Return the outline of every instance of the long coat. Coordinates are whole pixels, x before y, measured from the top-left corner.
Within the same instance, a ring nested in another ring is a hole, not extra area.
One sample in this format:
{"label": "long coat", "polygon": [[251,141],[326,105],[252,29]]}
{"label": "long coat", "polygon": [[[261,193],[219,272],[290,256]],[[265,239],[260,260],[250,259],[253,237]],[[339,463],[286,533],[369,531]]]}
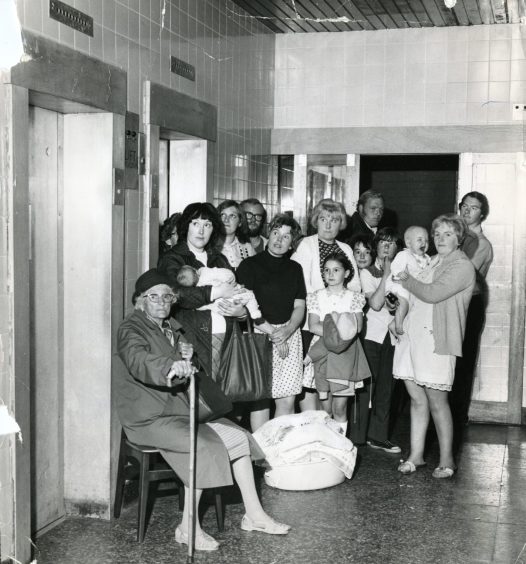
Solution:
{"label": "long coat", "polygon": [[[175,339],[174,348],[159,327],[140,310],[136,310],[122,322],[118,332],[117,351],[122,363],[115,375],[114,387],[118,414],[126,435],[130,441],[159,448],[162,455],[187,486],[189,479],[189,406],[184,384],[172,388],[166,387],[165,379],[174,360],[180,360],[181,356],[177,349],[177,342],[185,340],[181,332],[181,325],[173,319],[169,320]],[[198,424],[196,449],[196,487],[200,489],[229,485],[233,483],[228,453],[219,436],[207,424]],[[247,432],[252,452],[256,458],[261,458],[261,454]],[[225,419],[219,419],[224,424],[238,426]]]}

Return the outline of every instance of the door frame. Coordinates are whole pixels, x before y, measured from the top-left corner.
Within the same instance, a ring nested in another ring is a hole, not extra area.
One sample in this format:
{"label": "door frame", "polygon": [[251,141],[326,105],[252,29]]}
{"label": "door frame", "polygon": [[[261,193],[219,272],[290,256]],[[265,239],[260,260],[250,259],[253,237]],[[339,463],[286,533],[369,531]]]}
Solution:
{"label": "door frame", "polygon": [[145,174],[141,178],[145,195],[145,204],[144,217],[149,218],[149,231],[147,235],[149,243],[149,255],[145,260],[142,271],[157,264],[159,244],[159,148],[161,139],[180,139],[186,137],[201,139],[206,142],[206,200],[213,201],[213,187],[215,152],[215,145],[217,138],[217,110],[215,106],[169,88],[150,81],[144,81],[144,104],[142,122],[145,138]]}
{"label": "door frame", "polygon": [[[0,129],[6,133],[0,148],[0,179],[7,206],[2,212],[5,218],[7,240],[4,245],[7,267],[0,281],[7,294],[8,326],[8,337],[5,343],[6,375],[0,389],[1,396],[20,426],[24,440],[20,442],[12,435],[6,447],[9,465],[2,468],[8,473],[7,507],[0,509],[1,522],[10,524],[2,530],[1,559],[9,554],[21,562],[29,562],[32,550],[30,541],[31,535],[30,381],[29,334],[29,257],[30,253],[28,163],[29,104],[64,113],[107,112],[114,114],[114,131],[122,130],[122,143],[114,138],[114,164],[116,171],[124,168],[124,150],[119,151],[119,143],[123,148],[127,74],[120,69],[30,32],[23,31],[24,47],[27,60],[0,74]],[[112,272],[112,335],[123,316],[123,270],[121,258],[123,254],[123,229],[116,231],[112,244],[112,252],[116,259]],[[121,205],[113,205],[112,218],[116,225],[123,224],[124,213]],[[115,180],[114,185],[114,204],[121,188]],[[4,518],[3,510],[10,517]],[[121,176],[116,172],[115,179]]]}

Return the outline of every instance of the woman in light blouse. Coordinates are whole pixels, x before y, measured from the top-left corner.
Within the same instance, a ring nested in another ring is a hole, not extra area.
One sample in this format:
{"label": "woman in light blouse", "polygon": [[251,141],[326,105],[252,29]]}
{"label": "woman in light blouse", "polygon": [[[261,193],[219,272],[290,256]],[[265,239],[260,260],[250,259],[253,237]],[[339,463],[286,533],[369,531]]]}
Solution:
{"label": "woman in light blouse", "polygon": [[[303,270],[307,293],[312,293],[325,287],[322,274],[323,263],[326,257],[333,253],[343,253],[350,261],[352,268],[351,279],[347,285],[348,289],[357,292],[361,292],[361,286],[356,263],[352,250],[349,245],[336,240],[337,235],[347,226],[346,211],[342,204],[331,199],[322,199],[314,208],[312,213],[311,224],[317,231],[316,235],[308,236],[301,240],[296,251],[291,258],[300,264]],[[309,382],[304,380],[304,399],[299,403],[302,411],[318,408],[318,399],[314,382],[311,378]],[[308,350],[313,336],[308,330],[307,321],[302,332],[304,353]]]}

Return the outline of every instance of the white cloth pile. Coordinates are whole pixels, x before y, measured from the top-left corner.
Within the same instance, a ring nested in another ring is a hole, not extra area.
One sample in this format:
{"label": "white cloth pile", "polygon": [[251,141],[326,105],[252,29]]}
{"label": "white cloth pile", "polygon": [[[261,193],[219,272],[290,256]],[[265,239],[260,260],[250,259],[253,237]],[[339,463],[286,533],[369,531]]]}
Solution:
{"label": "white cloth pile", "polygon": [[323,411],[307,411],[299,414],[286,415],[270,420],[253,434],[255,439],[266,455],[267,461],[273,469],[279,467],[293,465],[326,461],[342,472],[347,478],[351,478],[355,467],[357,450],[351,441],[341,434],[340,425],[332,419]]}

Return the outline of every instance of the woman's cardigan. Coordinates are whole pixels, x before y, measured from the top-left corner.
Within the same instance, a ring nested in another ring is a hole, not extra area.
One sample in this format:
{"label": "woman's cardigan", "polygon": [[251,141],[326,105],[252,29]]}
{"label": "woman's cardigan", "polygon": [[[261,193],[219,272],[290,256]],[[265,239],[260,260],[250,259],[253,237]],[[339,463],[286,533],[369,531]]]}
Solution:
{"label": "woman's cardigan", "polygon": [[[444,257],[435,270],[432,283],[424,283],[410,276],[407,280],[401,282],[402,286],[424,302],[433,304],[433,332],[436,354],[462,357],[462,345],[466,322],[467,311],[475,284],[475,270],[471,262],[464,252],[458,249]],[[438,254],[434,256],[431,264],[438,259]]]}
{"label": "woman's cardigan", "polygon": [[[303,238],[300,242],[295,253],[290,258],[297,262],[302,266],[307,293],[311,293],[317,290],[323,289],[325,285],[321,275],[318,234]],[[345,254],[350,261],[354,270],[354,275],[347,287],[352,291],[361,292],[361,284],[357,265],[351,247],[345,243],[336,240],[335,242]],[[303,329],[308,331],[308,319],[307,317]]]}
{"label": "woman's cardigan", "polygon": [[[304,275],[307,292],[308,294],[325,287],[320,270],[320,261],[318,239],[318,234],[303,238],[300,242],[296,251],[290,258],[299,263],[302,267]],[[354,270],[354,276],[347,286],[351,291],[361,292],[361,285],[357,265],[351,247],[345,243],[336,240],[335,242],[345,254],[351,263]]]}

